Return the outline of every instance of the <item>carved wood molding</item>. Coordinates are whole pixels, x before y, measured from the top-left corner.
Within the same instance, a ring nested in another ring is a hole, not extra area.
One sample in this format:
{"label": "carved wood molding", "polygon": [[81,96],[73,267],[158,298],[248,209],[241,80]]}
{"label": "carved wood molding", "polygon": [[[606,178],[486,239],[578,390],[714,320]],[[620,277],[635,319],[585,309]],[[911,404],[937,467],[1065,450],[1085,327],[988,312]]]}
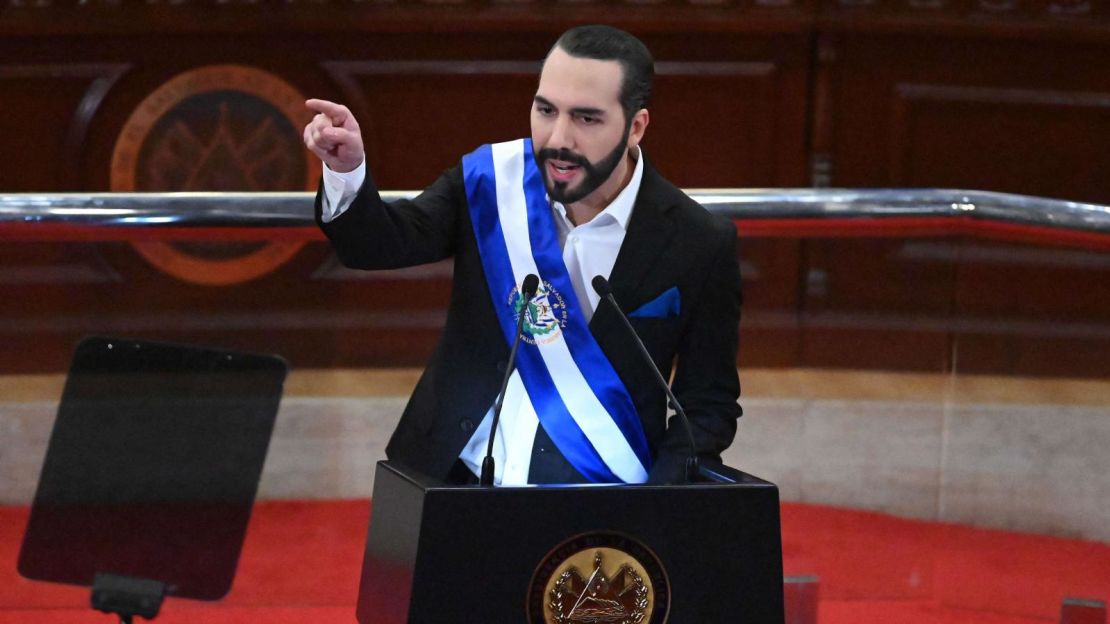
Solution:
{"label": "carved wood molding", "polygon": [[900,83],[895,86],[895,92],[898,98],[907,102],[924,101],[1002,105],[1030,105],[1059,107],[1110,108],[1110,93],[1069,91],[1060,90],[982,87],[912,83]]}
{"label": "carved wood molding", "polygon": [[[162,7],[171,7],[187,10],[198,8],[215,8],[229,10],[256,9],[260,11],[271,11],[276,3],[294,10],[300,7],[329,10],[340,9],[409,6],[447,7],[452,6],[533,6],[553,3],[545,0],[284,0],[279,3],[260,0],[146,0],[147,9]],[[0,9],[6,8],[26,10],[55,11],[69,10],[73,12],[107,10],[122,12],[136,12],[136,8],[120,0],[7,0],[0,3]],[[633,7],[672,6],[747,8],[783,8],[809,5],[812,0],[616,0],[615,4]],[[603,4],[612,9],[614,3],[601,0],[555,0],[554,4],[580,6],[594,4]]]}
{"label": "carved wood molding", "polygon": [[938,13],[950,15],[990,17],[1074,18],[1078,17],[1103,18],[1107,17],[1105,10],[1097,0],[824,0],[824,9],[833,11],[845,9],[854,10],[865,9],[875,13],[914,14]]}
{"label": "carved wood molding", "polygon": [[[624,7],[638,9],[656,7],[712,7],[734,9],[779,9],[816,8],[814,0],[287,0],[279,2],[260,0],[148,0],[138,7],[120,0],[7,0],[0,3],[0,9],[75,14],[101,13],[107,11],[121,14],[171,10],[189,12],[218,10],[241,13],[245,10],[256,10],[261,13],[272,13],[278,4],[281,10],[295,12],[305,9],[325,12],[356,9],[371,10],[376,8],[427,7],[448,10],[458,6],[501,8],[559,5],[579,7],[603,4],[607,10],[619,11]],[[1108,17],[1108,11],[1099,0],[820,0],[822,10],[865,9],[886,12],[942,12],[955,14],[1016,15],[1039,17]]]}
{"label": "carved wood molding", "polygon": [[138,3],[119,0],[0,0],[0,34],[40,38],[61,35],[89,35],[138,36],[161,34],[266,34],[281,33],[339,35],[358,35],[362,33],[405,33],[420,36],[435,34],[540,32],[552,34],[581,23],[605,22],[640,33],[672,33],[677,28],[700,32],[801,32],[811,28],[818,0],[146,0]]}
{"label": "carved wood molding", "polygon": [[[440,59],[412,61],[402,60],[368,60],[356,61],[340,60],[322,61],[319,65],[323,70],[338,86],[346,103],[351,109],[359,123],[365,137],[377,136],[376,122],[369,103],[359,82],[359,78],[379,76],[502,76],[537,76],[541,66],[541,61],[490,60],[482,61]],[[375,153],[377,142],[372,139],[366,141],[367,158],[372,162],[380,155]]]}
{"label": "carved wood molding", "polygon": [[336,83],[362,125],[372,132],[366,125],[374,122],[369,114],[370,107],[358,82],[359,77],[384,76],[474,75],[538,75],[541,65],[540,61],[514,61],[424,60],[413,61],[403,60],[331,60],[318,63],[324,72]]}
{"label": "carved wood molding", "polygon": [[[383,104],[374,97],[381,94],[374,85],[375,79],[396,78],[407,81],[435,81],[436,77],[455,78],[454,85],[462,77],[479,85],[487,84],[495,91],[489,94],[492,101],[502,96],[496,90],[504,87],[509,79],[518,96],[523,96],[526,103],[530,103],[535,83],[543,63],[538,60],[466,60],[437,59],[414,61],[382,60],[334,60],[322,62],[320,66],[339,88],[341,100],[351,108],[362,129],[369,163],[385,163],[385,154],[378,151],[387,128],[382,125]],[[782,72],[778,63],[770,61],[657,61],[656,68],[657,83],[676,78],[707,78],[713,83],[705,88],[719,90],[732,79],[746,79],[751,88],[759,91],[760,97],[752,96],[756,101],[769,103],[777,99],[777,78]],[[758,139],[760,149],[774,150],[774,135],[780,128],[769,119],[750,132]],[[444,101],[451,101],[452,91],[445,86]]]}
{"label": "carved wood molding", "polygon": [[1064,36],[1077,33],[1103,40],[1110,30],[1110,4],[1103,0],[147,0],[141,3],[127,3],[120,0],[0,0],[0,33],[39,36],[66,34],[237,33],[269,33],[273,32],[322,33],[400,32],[419,33],[558,31],[575,24],[601,21],[643,32],[814,32],[829,27],[840,30],[895,29],[913,31],[965,31],[1011,36],[1015,32]]}
{"label": "carved wood molding", "polygon": [[124,282],[123,278],[104,257],[99,246],[93,243],[77,242],[67,244],[63,253],[59,254],[56,249],[44,250],[41,256],[33,259],[26,256],[18,250],[13,253],[5,254],[0,264],[0,287],[9,288],[40,286],[117,284]]}
{"label": "carved wood molding", "polygon": [[777,64],[765,61],[715,62],[664,61],[657,61],[655,65],[655,76],[721,76],[744,77],[767,77],[776,73],[779,69]]}
{"label": "carved wood molding", "polygon": [[1102,45],[1110,44],[1110,3],[1103,0],[822,0],[815,17],[814,30],[819,33],[935,36],[949,38],[1038,42],[1092,43]]}
{"label": "carved wood molding", "polygon": [[891,168],[890,184],[901,184],[907,173],[908,142],[913,108],[925,104],[990,106],[994,110],[1002,110],[1008,107],[1037,107],[1047,109],[1088,109],[1110,111],[1110,92],[1071,91],[1047,89],[1007,88],[917,83],[899,83],[894,86],[894,94],[890,130],[889,160]]}
{"label": "carved wood molding", "polygon": [[[345,97],[362,111],[368,111],[367,103],[357,82],[359,77],[382,76],[453,75],[496,76],[538,76],[542,66],[542,61],[508,60],[485,60],[481,61],[440,59],[411,61],[400,60],[322,61],[320,65],[327,75],[339,86]],[[769,76],[777,71],[776,64],[769,62],[708,62],[658,61],[655,67],[657,76]]]}
{"label": "carved wood molding", "polygon": [[92,121],[108,93],[120,78],[133,66],[129,63],[48,63],[44,64],[24,64],[0,65],[0,81],[25,79],[38,80],[88,80],[88,85],[69,121],[62,144],[62,160],[59,164],[59,179],[76,180],[80,171],[79,158]]}

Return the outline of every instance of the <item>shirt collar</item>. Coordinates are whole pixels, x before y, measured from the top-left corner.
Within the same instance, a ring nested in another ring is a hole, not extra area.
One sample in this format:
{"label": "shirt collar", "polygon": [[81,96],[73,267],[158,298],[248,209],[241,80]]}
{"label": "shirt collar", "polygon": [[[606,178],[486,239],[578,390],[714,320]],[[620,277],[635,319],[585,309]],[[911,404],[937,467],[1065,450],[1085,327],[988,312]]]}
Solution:
{"label": "shirt collar", "polygon": [[[627,227],[641,183],[643,170],[643,160],[642,148],[637,147],[631,152],[636,163],[633,174],[629,182],[613,201],[594,218],[588,223],[593,223],[605,215],[618,223],[623,230],[627,230]],[[553,202],[554,207],[564,219],[567,219],[565,206],[559,202]]]}

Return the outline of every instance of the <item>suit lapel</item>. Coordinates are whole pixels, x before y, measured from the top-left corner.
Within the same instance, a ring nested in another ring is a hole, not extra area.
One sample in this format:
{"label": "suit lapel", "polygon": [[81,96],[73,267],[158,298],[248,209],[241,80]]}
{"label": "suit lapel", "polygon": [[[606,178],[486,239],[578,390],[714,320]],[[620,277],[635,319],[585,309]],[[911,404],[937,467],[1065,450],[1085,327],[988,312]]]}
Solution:
{"label": "suit lapel", "polygon": [[[645,161],[641,184],[629,223],[627,231],[609,280],[615,298],[623,310],[628,313],[646,303],[654,294],[645,285],[656,272],[656,266],[674,235],[674,224],[667,214],[671,205],[665,188],[661,188],[659,174]],[[608,305],[602,304],[590,324],[595,334],[602,334],[608,323],[618,321]]]}

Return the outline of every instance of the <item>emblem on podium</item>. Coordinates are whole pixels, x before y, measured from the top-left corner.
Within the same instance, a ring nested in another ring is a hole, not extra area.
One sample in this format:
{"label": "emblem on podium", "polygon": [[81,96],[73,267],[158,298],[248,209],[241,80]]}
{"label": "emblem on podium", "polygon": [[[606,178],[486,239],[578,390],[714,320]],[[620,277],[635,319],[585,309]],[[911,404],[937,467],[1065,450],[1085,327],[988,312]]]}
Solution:
{"label": "emblem on podium", "polygon": [[595,533],[577,536],[558,546],[545,558],[534,574],[529,595],[529,624],[661,624],[666,621],[669,609],[670,587],[664,569],[655,554],[643,544],[627,536],[613,533]]}

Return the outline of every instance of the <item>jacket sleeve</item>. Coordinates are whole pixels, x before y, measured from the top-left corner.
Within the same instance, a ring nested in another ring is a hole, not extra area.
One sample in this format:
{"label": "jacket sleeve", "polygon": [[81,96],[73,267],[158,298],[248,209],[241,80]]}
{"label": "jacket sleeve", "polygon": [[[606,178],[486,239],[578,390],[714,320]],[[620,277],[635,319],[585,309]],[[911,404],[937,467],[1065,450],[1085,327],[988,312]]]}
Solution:
{"label": "jacket sleeve", "polygon": [[454,254],[459,223],[458,211],[465,209],[465,192],[463,188],[460,167],[455,167],[442,175],[418,196],[410,200],[384,202],[369,172],[356,197],[346,211],[327,223],[322,221],[323,186],[317,191],[315,206],[316,223],[329,239],[344,266],[361,269],[395,269],[438,261]]}

